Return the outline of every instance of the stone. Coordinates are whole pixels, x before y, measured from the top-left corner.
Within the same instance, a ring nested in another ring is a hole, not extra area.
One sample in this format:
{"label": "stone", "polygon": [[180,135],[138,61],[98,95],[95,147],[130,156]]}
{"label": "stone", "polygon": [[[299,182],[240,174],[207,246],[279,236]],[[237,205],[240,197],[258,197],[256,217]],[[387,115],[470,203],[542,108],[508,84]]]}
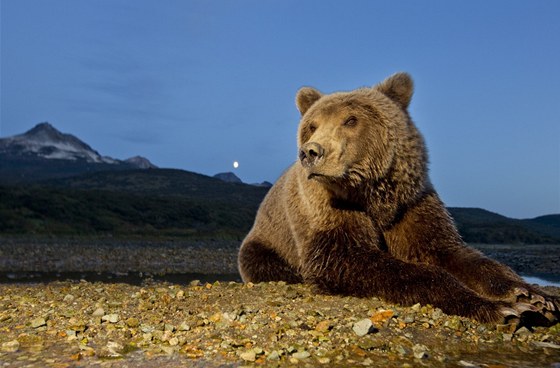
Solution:
{"label": "stone", "polygon": [[40,317],[33,319],[30,323],[32,328],[38,328],[44,326],[46,326],[46,322],[45,318]]}
{"label": "stone", "polygon": [[14,340],[10,341],[2,343],[1,347],[1,351],[8,353],[11,353],[16,352],[19,350],[20,344],[18,341],[19,340]]}
{"label": "stone", "polygon": [[299,351],[293,354],[292,357],[297,359],[300,360],[306,359],[310,357],[311,355],[309,352],[304,350],[305,351]]}
{"label": "stone", "polygon": [[426,346],[425,345],[417,344],[415,345],[414,345],[412,349],[414,357],[417,359],[424,359],[428,358],[428,350]]}
{"label": "stone", "polygon": [[105,315],[105,312],[103,308],[100,307],[96,309],[92,314],[93,317],[101,317]]}
{"label": "stone", "polygon": [[278,351],[277,350],[273,350],[267,357],[266,359],[269,360],[278,360],[280,359],[280,355]]}
{"label": "stone", "polygon": [[256,355],[254,351],[253,350],[249,350],[240,354],[240,358],[246,361],[253,362],[256,360]]}
{"label": "stone", "polygon": [[119,321],[119,317],[118,314],[107,314],[102,317],[102,321],[105,321],[111,323],[116,323]]}
{"label": "stone", "polygon": [[373,322],[368,318],[359,321],[355,323],[354,324],[352,328],[353,330],[356,334],[357,335],[361,337],[374,332],[376,331],[376,329],[373,325]]}
{"label": "stone", "polygon": [[139,320],[137,318],[131,317],[130,316],[125,322],[128,327],[135,328],[139,326]]}

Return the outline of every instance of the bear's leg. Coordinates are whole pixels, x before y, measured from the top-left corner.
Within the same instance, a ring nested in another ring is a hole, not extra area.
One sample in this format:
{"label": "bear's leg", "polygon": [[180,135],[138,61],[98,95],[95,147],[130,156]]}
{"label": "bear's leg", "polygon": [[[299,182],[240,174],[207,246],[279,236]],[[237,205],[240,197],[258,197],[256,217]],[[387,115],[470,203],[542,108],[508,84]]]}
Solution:
{"label": "bear's leg", "polygon": [[324,292],[365,297],[370,296],[378,296],[390,302],[408,305],[417,303],[430,304],[440,308],[446,313],[474,318],[482,322],[496,322],[503,321],[510,316],[518,316],[521,311],[513,309],[509,303],[486,299],[465,286],[450,274],[441,268],[427,265],[403,262],[378,249],[372,244],[364,244],[365,235],[339,228],[328,232],[318,234],[309,246],[302,272],[305,281],[315,285]]}
{"label": "bear's leg", "polygon": [[385,232],[385,239],[390,253],[399,259],[409,262],[430,264],[443,268],[461,282],[478,293],[490,299],[512,302],[529,303],[533,305],[548,319],[552,322],[560,317],[558,310],[560,305],[557,298],[550,296],[538,289],[527,284],[514,272],[507,266],[486,257],[476,250],[466,246],[460,237],[451,219],[436,193],[431,193],[404,214],[399,222],[390,230]]}
{"label": "bear's leg", "polygon": [[272,249],[254,240],[251,240],[243,243],[240,249],[238,257],[239,269],[244,282],[250,282],[285,281],[289,283],[301,283],[303,280],[299,273],[283,259]]}

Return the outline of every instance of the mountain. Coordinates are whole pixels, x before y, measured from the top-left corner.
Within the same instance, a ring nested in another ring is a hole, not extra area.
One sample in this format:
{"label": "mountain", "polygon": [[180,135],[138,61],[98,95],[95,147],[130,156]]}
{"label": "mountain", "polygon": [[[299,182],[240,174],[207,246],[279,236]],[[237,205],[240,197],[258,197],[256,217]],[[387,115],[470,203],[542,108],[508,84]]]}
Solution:
{"label": "mountain", "polygon": [[[226,172],[224,173],[219,173],[213,176],[213,177],[221,180],[225,182],[234,183],[242,183],[242,180],[233,173],[231,172]],[[257,187],[270,188],[274,185],[273,184],[267,181],[262,181],[264,182],[249,184]]]}
{"label": "mountain", "polygon": [[250,185],[261,187],[270,188],[274,185],[273,184],[267,181],[264,181],[260,183],[254,183]]}
{"label": "mountain", "polygon": [[135,156],[125,160],[125,162],[135,166],[140,169],[154,169],[158,168],[157,166],[151,163],[148,159],[141,156]]}
{"label": "mountain", "polygon": [[225,182],[236,183],[242,183],[241,179],[231,172],[227,172],[223,173],[219,173],[213,176],[213,177],[221,180]]}
{"label": "mountain", "polygon": [[23,134],[11,137],[0,139],[0,153],[7,155],[15,156],[38,157],[48,159],[56,159],[76,161],[81,160],[90,163],[105,163],[112,164],[117,163],[117,160],[107,157],[102,156],[81,140],[70,134],[61,133],[49,123],[45,122],[37,125],[35,127]]}
{"label": "mountain", "polygon": [[450,207],[448,209],[454,220],[461,235],[465,241],[469,243],[502,244],[560,244],[560,215],[550,215],[534,218],[536,219],[514,219],[479,208],[458,208]]}
{"label": "mountain", "polygon": [[102,155],[87,144],[71,134],[62,133],[48,123],[40,123],[25,133],[7,138],[0,138],[0,183],[10,184],[41,181],[47,179],[71,176],[90,172],[124,170],[139,168],[151,168],[155,166],[146,159],[139,156],[123,161]]}

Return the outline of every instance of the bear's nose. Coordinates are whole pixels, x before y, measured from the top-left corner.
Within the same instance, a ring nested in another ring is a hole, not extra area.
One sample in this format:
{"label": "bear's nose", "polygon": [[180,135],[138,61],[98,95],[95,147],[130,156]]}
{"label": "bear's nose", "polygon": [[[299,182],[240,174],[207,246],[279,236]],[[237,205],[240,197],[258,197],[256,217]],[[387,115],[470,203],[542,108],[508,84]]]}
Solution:
{"label": "bear's nose", "polygon": [[323,157],[324,153],[324,149],[320,144],[313,142],[308,142],[301,147],[299,154],[299,158],[301,162],[304,167],[311,167],[315,165],[319,159]]}

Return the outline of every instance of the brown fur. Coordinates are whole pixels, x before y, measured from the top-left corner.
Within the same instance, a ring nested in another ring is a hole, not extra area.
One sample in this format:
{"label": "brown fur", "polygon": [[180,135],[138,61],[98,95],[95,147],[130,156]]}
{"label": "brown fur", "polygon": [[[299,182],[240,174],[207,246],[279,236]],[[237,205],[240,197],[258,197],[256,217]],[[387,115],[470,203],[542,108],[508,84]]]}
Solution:
{"label": "brown fur", "polygon": [[[513,313],[520,314],[520,290],[552,300],[557,314],[557,301],[525,283],[509,268],[485,257],[463,243],[450,217],[430,182],[428,175],[426,150],[423,139],[410,118],[407,109],[413,93],[413,82],[407,74],[400,72],[374,87],[324,95],[313,88],[303,88],[297,93],[296,103],[302,115],[298,133],[300,160],[288,169],[271,189],[261,205],[253,227],[242,244],[239,255],[239,267],[243,280],[255,282],[279,280],[312,283],[322,292],[361,296],[378,296],[392,302],[408,305],[418,302],[437,306],[447,313],[472,317],[484,322],[496,322]],[[537,312],[543,315],[547,312],[542,309]]]}

